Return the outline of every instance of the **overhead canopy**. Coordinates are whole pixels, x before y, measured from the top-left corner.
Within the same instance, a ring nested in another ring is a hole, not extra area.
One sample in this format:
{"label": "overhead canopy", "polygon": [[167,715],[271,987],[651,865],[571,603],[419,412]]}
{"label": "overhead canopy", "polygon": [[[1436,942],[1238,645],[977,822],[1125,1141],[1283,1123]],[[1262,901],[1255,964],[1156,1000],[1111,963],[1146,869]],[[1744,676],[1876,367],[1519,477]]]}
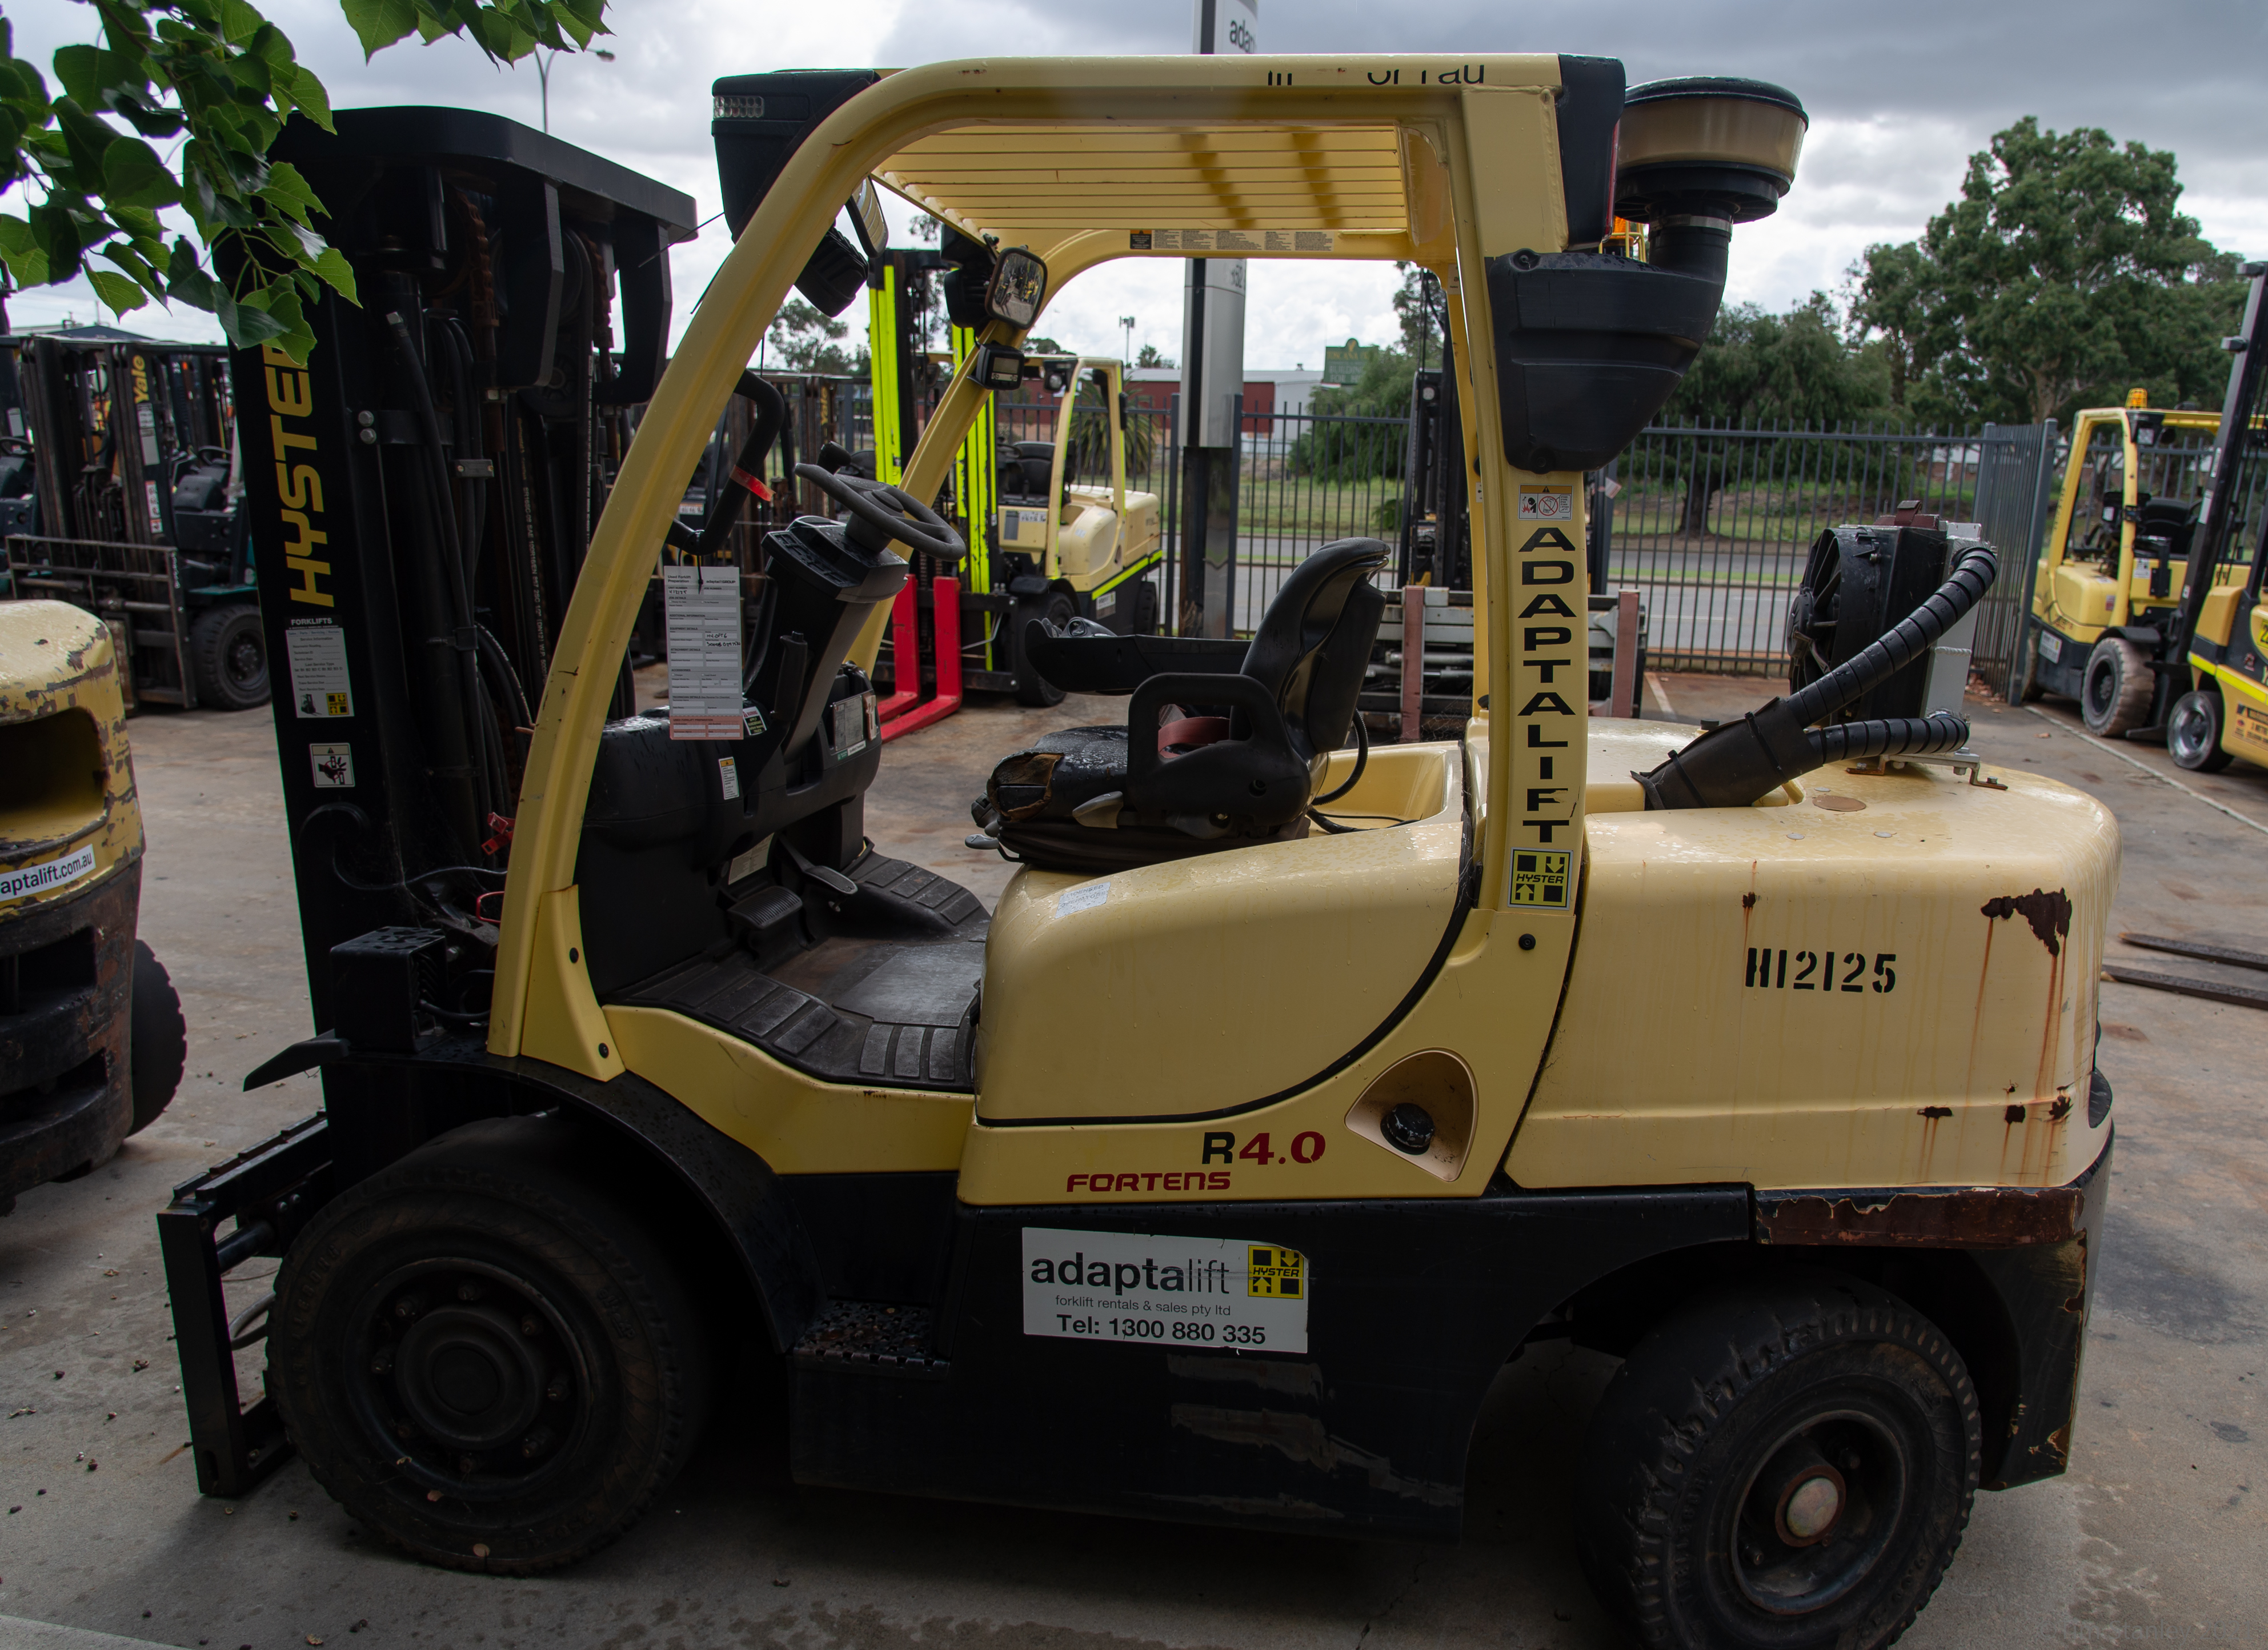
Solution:
{"label": "overhead canopy", "polygon": [[[1410,220],[1401,131],[1395,123],[1146,127],[1113,121],[1106,125],[983,124],[933,134],[907,145],[874,171],[879,183],[972,237],[992,235],[1011,245],[1100,229],[1169,238],[1130,251],[1346,254],[1331,243],[1336,232],[1403,235]],[[1203,244],[1183,244],[1183,232],[1197,232]]]}

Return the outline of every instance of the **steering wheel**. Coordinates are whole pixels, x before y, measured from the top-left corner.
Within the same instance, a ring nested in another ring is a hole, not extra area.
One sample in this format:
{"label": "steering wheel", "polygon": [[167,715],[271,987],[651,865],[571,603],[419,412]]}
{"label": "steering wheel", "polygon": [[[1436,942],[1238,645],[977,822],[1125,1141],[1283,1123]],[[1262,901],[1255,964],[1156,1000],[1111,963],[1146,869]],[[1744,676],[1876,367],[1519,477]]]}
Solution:
{"label": "steering wheel", "polygon": [[795,475],[814,484],[849,513],[846,535],[866,550],[881,550],[893,540],[940,560],[957,563],[968,549],[958,533],[923,503],[898,487],[848,473],[832,472],[808,462],[795,467]]}

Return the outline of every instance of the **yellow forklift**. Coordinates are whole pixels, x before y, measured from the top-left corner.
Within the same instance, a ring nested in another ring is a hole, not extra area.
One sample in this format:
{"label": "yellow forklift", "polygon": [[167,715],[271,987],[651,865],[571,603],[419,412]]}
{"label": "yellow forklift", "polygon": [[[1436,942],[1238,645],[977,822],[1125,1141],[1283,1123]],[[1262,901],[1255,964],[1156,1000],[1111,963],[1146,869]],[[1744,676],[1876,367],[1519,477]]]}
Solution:
{"label": "yellow forklift", "polygon": [[[734,244],[659,380],[571,590],[493,870],[445,858],[473,827],[427,784],[344,797],[305,780],[308,730],[278,717],[317,1026],[245,1080],[320,1069],[324,1111],[185,1187],[161,1219],[201,1483],[240,1492],[291,1447],[361,1523],[433,1564],[521,1574],[578,1559],[638,1519],[719,1408],[765,1416],[802,1483],[1314,1534],[1456,1537],[1475,1425],[1494,1378],[1528,1347],[1565,1338],[1623,1359],[1591,1421],[1572,1516],[1592,1584],[1652,1646],[1886,1646],[1915,1617],[1950,1563],[1975,1495],[2064,1470],[2110,1175],[2111,1091],[2094,1064],[2096,977],[2121,849],[2108,811],[2044,777],[1957,771],[1960,718],[1848,711],[1933,653],[1992,583],[1994,553],[1918,520],[1846,529],[1849,551],[1942,568],[1942,581],[1867,643],[1840,633],[1815,681],[1710,733],[1586,717],[1583,487],[1671,394],[1718,311],[1734,225],[1768,214],[1793,180],[1806,117],[1780,88],[1712,77],[1630,88],[1612,59],[1487,55],[1011,59],[719,80],[713,129]],[[1004,752],[977,806],[977,849],[1023,860],[997,907],[867,839],[862,798],[879,765],[869,668],[910,558],[965,552],[927,505],[1055,292],[1116,259],[1209,253],[1418,262],[1440,276],[1454,329],[1480,637],[1465,736],[1366,750],[1355,706],[1382,610],[1383,542],[1327,545],[1291,573],[1247,643],[1028,628],[1059,685],[1123,696],[1126,718]],[[806,465],[836,508],[767,535],[762,590],[679,565],[683,640],[742,681],[737,710],[623,714],[615,693],[636,609],[692,464],[791,285],[825,284],[858,255],[828,225],[870,176],[983,247],[983,324],[895,486]],[[334,498],[386,475],[357,418],[437,429],[416,323],[488,243],[455,236],[373,302],[320,305],[312,377],[245,351],[238,383],[319,409],[302,433]],[[375,754],[447,726],[388,683],[404,550],[355,537],[317,590]],[[390,167],[479,171],[501,211],[518,183],[409,136],[356,158],[380,211]],[[529,133],[478,144],[634,198],[633,184]],[[229,1315],[232,1265],[282,1256],[264,1322]],[[265,1330],[268,1399],[240,1413],[228,1348]],[[1616,215],[1653,226],[1644,262],[1601,247]],[[414,531],[408,511],[330,517],[342,534]],[[255,511],[270,464],[247,425]]]}
{"label": "yellow forklift", "polygon": [[144,840],[128,745],[122,667],[111,628],[92,614],[62,601],[32,599],[0,602],[0,1215],[11,1212],[20,1193],[48,1181],[77,1179],[112,1158],[125,1138],[152,1123],[176,1091],[186,1060],[186,1028],[168,974],[136,932]]}
{"label": "yellow forklift", "polygon": [[2056,516],[2036,573],[2025,680],[2027,698],[2050,693],[2078,700],[2088,731],[2105,739],[2165,727],[2182,652],[2176,636],[2184,596],[2180,577],[2189,563],[2218,445],[2220,416],[2199,409],[2152,409],[2138,388],[2123,408],[2082,409],[2074,421]]}
{"label": "yellow forklift", "polygon": [[[1127,409],[1123,363],[1114,359],[1033,353],[1026,356],[1026,376],[1043,380],[1059,397],[1051,440],[1015,440],[999,458],[998,546],[1004,556],[1015,557],[1020,572],[1045,586],[1040,600],[1019,610],[1023,623],[1042,618],[1060,629],[1074,618],[1087,618],[1122,634],[1145,634],[1155,629],[1156,588],[1143,580],[1161,564],[1160,500],[1156,493],[1129,489]],[[1062,690],[1054,689],[1042,703],[1059,703]]]}
{"label": "yellow forklift", "polygon": [[2227,341],[2235,354],[2203,527],[2184,584],[2172,645],[2188,670],[2167,720],[2166,743],[2177,765],[2193,771],[2219,771],[2240,757],[2268,769],[2268,610],[2263,608],[2263,562],[2268,562],[2268,427],[2255,411],[2268,372],[2268,261],[2242,266],[2250,284],[2241,331]]}

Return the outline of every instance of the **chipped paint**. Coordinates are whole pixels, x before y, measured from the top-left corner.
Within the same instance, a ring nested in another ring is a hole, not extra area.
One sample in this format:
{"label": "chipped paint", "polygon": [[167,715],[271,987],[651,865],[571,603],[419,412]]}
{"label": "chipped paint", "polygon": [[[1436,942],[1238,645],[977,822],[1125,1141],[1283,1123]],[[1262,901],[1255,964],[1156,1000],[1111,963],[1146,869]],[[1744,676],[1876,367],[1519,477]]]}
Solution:
{"label": "chipped paint", "polygon": [[1330,1436],[1322,1419],[1314,1416],[1267,1410],[1250,1411],[1176,1403],[1169,1411],[1172,1426],[1217,1441],[1270,1450],[1295,1462],[1330,1474],[1347,1468],[1360,1472],[1372,1488],[1431,1506],[1456,1507],[1463,1502],[1462,1486],[1406,1478],[1395,1471],[1388,1458]]}

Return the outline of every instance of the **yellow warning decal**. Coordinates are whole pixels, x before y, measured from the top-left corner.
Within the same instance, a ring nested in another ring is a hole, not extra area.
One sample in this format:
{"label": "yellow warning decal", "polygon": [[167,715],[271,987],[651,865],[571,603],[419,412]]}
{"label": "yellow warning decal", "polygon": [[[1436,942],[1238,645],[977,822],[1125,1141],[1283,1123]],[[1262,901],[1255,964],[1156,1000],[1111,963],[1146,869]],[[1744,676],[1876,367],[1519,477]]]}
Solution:
{"label": "yellow warning decal", "polygon": [[1515,850],[1513,854],[1510,900],[1511,905],[1566,909],[1571,902],[1572,852],[1565,851]]}
{"label": "yellow warning decal", "polygon": [[1248,1291],[1248,1296],[1285,1299],[1304,1299],[1304,1257],[1300,1253],[1276,1246],[1252,1246],[1249,1249]]}

